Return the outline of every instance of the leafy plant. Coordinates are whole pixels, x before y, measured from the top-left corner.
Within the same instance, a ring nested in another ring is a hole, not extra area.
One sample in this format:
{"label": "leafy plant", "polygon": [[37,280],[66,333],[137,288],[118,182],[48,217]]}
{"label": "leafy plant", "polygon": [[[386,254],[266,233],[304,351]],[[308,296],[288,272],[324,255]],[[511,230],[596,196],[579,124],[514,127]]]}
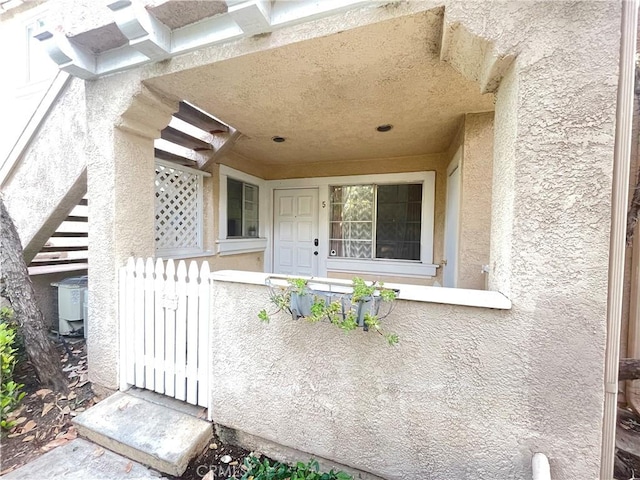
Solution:
{"label": "leafy plant", "polygon": [[[325,320],[335,325],[346,332],[351,331],[360,326],[367,330],[371,329],[384,336],[390,346],[398,343],[399,339],[396,334],[384,331],[379,321],[392,311],[392,302],[397,298],[397,293],[394,289],[385,288],[382,282],[367,283],[361,278],[355,277],[352,281],[352,294],[337,294],[329,292],[315,292],[308,288],[308,280],[296,278],[287,280],[287,286],[276,286],[269,283],[270,289],[270,299],[278,309],[270,315],[265,308],[258,313],[258,318],[262,321],[268,323],[272,315],[284,311],[292,315],[293,319],[304,318],[310,322],[314,323]],[[391,304],[386,315],[378,315],[379,301]]]}
{"label": "leafy plant", "polygon": [[14,426],[14,422],[8,419],[9,414],[16,409],[25,394],[21,390],[24,386],[13,381],[13,373],[16,362],[16,354],[17,350],[14,345],[16,338],[16,328],[15,324],[11,323],[12,312],[8,307],[3,307],[0,311],[0,372],[1,376],[0,397],[0,428],[7,430]]}
{"label": "leafy plant", "polygon": [[306,464],[299,462],[294,465],[290,465],[278,462],[272,462],[266,458],[261,459],[252,455],[246,457],[243,463],[246,470],[240,480],[352,480],[351,476],[342,471],[336,472],[332,470],[326,474],[319,471],[319,465],[317,461],[312,459]]}

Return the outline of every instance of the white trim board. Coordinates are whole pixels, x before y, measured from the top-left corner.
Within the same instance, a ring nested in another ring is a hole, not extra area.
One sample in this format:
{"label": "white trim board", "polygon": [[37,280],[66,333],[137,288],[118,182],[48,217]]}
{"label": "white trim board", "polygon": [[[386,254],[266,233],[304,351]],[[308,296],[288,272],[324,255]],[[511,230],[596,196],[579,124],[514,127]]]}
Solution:
{"label": "white trim board", "polygon": [[[264,251],[271,248],[271,241],[268,237],[270,227],[268,213],[269,197],[265,180],[221,164],[219,170],[218,222],[218,234],[216,242],[218,255],[226,255]],[[258,238],[227,238],[227,177],[258,186],[259,202],[258,206],[259,212],[258,220],[259,224]],[[264,269],[268,268],[266,259],[271,255],[265,255]]]}
{"label": "white trim board", "polygon": [[[470,307],[486,308],[504,310],[512,309],[512,302],[500,292],[492,291],[414,285],[394,283],[385,283],[386,288],[399,289],[398,300],[455,305]],[[272,275],[267,273],[227,270],[213,272],[210,276],[212,281],[261,285],[265,285],[266,280]],[[339,279],[319,278],[315,280],[335,283],[341,283]],[[351,285],[351,281],[343,280],[345,286]],[[283,276],[283,278],[298,278],[295,276]]]}

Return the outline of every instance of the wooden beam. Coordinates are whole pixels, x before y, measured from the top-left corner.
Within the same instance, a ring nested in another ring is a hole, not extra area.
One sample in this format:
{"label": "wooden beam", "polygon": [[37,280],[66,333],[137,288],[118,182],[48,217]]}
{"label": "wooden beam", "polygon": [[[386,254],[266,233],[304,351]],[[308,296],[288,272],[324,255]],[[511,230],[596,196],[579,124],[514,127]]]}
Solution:
{"label": "wooden beam", "polygon": [[54,232],[51,236],[51,237],[58,238],[83,238],[88,237],[88,233],[86,232]]}
{"label": "wooden beam", "polygon": [[83,216],[70,215],[66,217],[64,221],[75,222],[82,222],[87,223],[88,221],[88,217],[84,216]]}
{"label": "wooden beam", "polygon": [[29,266],[42,266],[63,265],[81,263],[87,263],[87,258],[69,259],[53,259],[39,260],[35,257]]}
{"label": "wooden beam", "polygon": [[227,132],[229,131],[229,127],[203,111],[185,102],[179,102],[179,111],[173,114],[173,116],[205,131],[213,134]]}
{"label": "wooden beam", "polygon": [[87,251],[89,246],[45,246],[41,249],[40,253],[51,253],[62,252],[83,251]]}
{"label": "wooden beam", "polygon": [[182,131],[170,126],[168,126],[161,131],[161,138],[165,140],[192,150],[212,150],[213,146],[209,143],[192,136]]}
{"label": "wooden beam", "polygon": [[164,160],[175,163],[180,165],[192,167],[197,169],[197,162],[188,158],[159,149],[155,149],[155,157],[159,159]]}

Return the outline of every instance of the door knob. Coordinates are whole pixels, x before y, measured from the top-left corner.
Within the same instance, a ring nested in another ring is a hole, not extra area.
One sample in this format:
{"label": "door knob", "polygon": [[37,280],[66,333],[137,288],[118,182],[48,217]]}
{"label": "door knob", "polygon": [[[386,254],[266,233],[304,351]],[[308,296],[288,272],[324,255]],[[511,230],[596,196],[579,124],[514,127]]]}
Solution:
{"label": "door knob", "polygon": [[317,255],[319,254],[318,251],[314,251],[314,253],[313,251],[314,255],[318,256]]}

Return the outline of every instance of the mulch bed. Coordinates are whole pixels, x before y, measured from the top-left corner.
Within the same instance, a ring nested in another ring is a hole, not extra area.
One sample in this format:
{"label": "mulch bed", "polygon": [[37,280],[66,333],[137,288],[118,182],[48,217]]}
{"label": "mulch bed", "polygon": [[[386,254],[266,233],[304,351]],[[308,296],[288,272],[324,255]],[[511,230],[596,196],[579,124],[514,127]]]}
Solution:
{"label": "mulch bed", "polygon": [[69,380],[69,394],[65,395],[56,393],[39,385],[32,366],[28,361],[19,361],[14,372],[14,381],[25,385],[23,390],[26,394],[17,410],[13,411],[10,417],[16,420],[16,426],[9,432],[3,431],[0,440],[2,454],[0,462],[0,475],[5,474],[31,461],[46,452],[75,438],[77,434],[71,423],[72,418],[96,403],[99,399],[95,397],[87,378],[87,359],[84,339],[66,339],[64,344],[58,340],[57,345],[59,358],[55,360],[60,362]]}

